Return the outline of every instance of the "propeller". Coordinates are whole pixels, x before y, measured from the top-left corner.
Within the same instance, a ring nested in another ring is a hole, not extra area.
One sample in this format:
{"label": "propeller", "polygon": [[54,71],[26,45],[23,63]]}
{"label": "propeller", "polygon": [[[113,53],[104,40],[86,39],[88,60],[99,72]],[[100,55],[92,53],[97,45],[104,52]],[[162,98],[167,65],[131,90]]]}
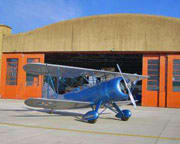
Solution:
{"label": "propeller", "polygon": [[120,73],[123,80],[128,91],[128,94],[132,103],[134,107],[135,108],[136,108],[136,104],[133,96],[130,90],[126,80],[125,79],[118,64],[117,63],[117,67],[119,71],[119,73]]}

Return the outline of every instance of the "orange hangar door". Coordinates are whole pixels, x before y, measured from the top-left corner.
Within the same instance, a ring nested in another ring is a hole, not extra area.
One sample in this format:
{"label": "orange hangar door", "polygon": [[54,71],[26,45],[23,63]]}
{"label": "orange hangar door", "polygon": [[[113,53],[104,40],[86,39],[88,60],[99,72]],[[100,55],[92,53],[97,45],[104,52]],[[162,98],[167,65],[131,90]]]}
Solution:
{"label": "orange hangar door", "polygon": [[42,81],[42,76],[37,76],[29,74],[25,74],[27,73],[23,70],[23,66],[28,63],[35,62],[44,62],[44,54],[3,54],[2,58],[2,62],[1,81],[1,92],[2,98],[11,99],[25,99],[29,97],[41,97]]}
{"label": "orange hangar door", "polygon": [[[44,76],[35,75],[24,72],[23,75],[24,73],[24,78],[22,83],[24,84],[24,88],[23,99],[26,99],[31,97],[36,98],[41,97],[42,93],[43,77]],[[30,63],[37,63],[39,62],[44,63],[44,55],[42,54],[26,54],[24,57],[24,65]]]}
{"label": "orange hangar door", "polygon": [[143,75],[147,75],[150,77],[147,79],[143,80],[142,85],[142,105],[145,106],[158,106],[159,90],[159,69],[160,61],[159,56],[144,55],[143,58]]}
{"label": "orange hangar door", "polygon": [[11,99],[16,99],[21,97],[20,92],[22,90],[19,84],[20,84],[21,71],[22,65],[22,59],[21,54],[3,54],[2,59],[1,77],[1,92],[2,98]]}
{"label": "orange hangar door", "polygon": [[143,58],[143,75],[148,75],[149,77],[148,79],[144,80],[143,81],[142,88],[143,86],[142,93],[142,105],[145,106],[149,106],[170,107],[176,107],[176,108],[180,107],[180,55],[166,54],[168,55],[161,55],[161,54],[156,56],[148,55],[144,55]]}
{"label": "orange hangar door", "polygon": [[168,72],[167,87],[167,107],[180,107],[180,55],[169,55],[168,58],[168,69],[167,74]]}

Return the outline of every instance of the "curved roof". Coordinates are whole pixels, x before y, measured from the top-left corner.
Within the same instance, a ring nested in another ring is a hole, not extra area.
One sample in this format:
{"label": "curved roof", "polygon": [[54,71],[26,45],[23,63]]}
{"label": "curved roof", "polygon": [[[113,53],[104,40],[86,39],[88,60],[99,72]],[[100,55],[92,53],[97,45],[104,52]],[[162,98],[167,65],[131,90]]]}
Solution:
{"label": "curved roof", "polygon": [[13,29],[11,27],[3,24],[0,24],[0,27],[5,27],[11,29]]}
{"label": "curved roof", "polygon": [[143,51],[151,52],[158,51],[162,51],[166,52],[168,51],[175,52],[180,51],[180,19],[158,16],[143,15],[131,14],[118,14],[116,15],[104,15],[87,17],[69,20],[60,22],[43,27],[29,32],[12,35],[4,37],[3,46],[3,52],[39,52],[68,51],[130,51],[128,52]]}
{"label": "curved roof", "polygon": [[0,33],[2,33],[4,37],[6,34],[6,36],[11,34],[11,27],[10,27],[6,25],[0,24]]}

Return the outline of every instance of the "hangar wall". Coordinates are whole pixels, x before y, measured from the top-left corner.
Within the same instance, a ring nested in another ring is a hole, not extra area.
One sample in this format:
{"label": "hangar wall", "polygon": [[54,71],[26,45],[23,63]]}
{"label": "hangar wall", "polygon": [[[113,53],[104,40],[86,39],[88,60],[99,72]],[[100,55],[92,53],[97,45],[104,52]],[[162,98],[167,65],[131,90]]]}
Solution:
{"label": "hangar wall", "polygon": [[[85,52],[91,53],[91,52],[100,54],[103,53],[121,54],[125,53],[129,54],[130,53],[143,54],[143,74],[147,75],[152,74],[148,80],[143,81],[143,94],[142,105],[147,106],[174,107],[180,107],[180,27],[180,19],[155,16],[139,15],[121,14],[119,15],[113,15],[97,16],[75,19],[52,24],[29,32],[10,35],[10,28],[5,26],[0,26],[0,57],[3,51],[3,66],[1,78],[3,85],[1,89],[4,93],[3,98],[12,98],[13,95],[8,90],[15,92],[16,98],[21,99],[28,96],[30,88],[34,93],[37,86],[32,83],[31,88],[27,84],[26,86],[27,81],[25,73],[22,68],[24,64],[28,63],[28,60],[35,60],[39,59],[39,61],[44,62],[44,54],[51,52],[66,52],[75,53]],[[8,83],[8,76],[11,78],[16,78],[16,83]],[[13,72],[18,73],[19,76],[13,74]],[[39,85],[39,91],[42,85]]]}
{"label": "hangar wall", "polygon": [[127,51],[146,51],[150,52],[155,51],[169,51],[171,52],[180,51],[180,19],[172,18],[165,17],[155,16],[124,14],[117,15],[113,15],[95,16],[89,17],[70,20],[57,23],[46,26],[29,32],[6,36],[3,40],[3,52],[37,52],[42,51],[46,52],[53,51]]}
{"label": "hangar wall", "polygon": [[[0,76],[1,74],[1,68],[2,58],[3,44],[4,41],[3,41],[5,37],[11,34],[11,28],[9,26],[3,25],[0,24]],[[1,81],[1,77],[0,79]],[[1,82],[0,84],[1,86]],[[1,90],[0,92],[1,94]]]}

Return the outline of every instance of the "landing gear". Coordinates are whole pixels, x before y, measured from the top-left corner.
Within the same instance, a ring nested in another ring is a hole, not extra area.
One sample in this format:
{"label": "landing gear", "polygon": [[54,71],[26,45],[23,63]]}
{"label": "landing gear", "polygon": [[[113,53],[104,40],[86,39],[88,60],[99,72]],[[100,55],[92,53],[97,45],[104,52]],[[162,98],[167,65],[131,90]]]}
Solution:
{"label": "landing gear", "polygon": [[126,121],[130,118],[132,114],[130,110],[122,110],[122,111],[117,113],[116,116],[116,117],[121,119],[122,121]]}
{"label": "landing gear", "polygon": [[121,120],[124,121],[128,121],[129,117],[122,117]]}
{"label": "landing gear", "polygon": [[91,110],[93,111],[90,111],[83,115],[82,119],[84,120],[82,121],[85,121],[89,123],[93,123],[91,124],[95,123],[99,116],[98,112],[94,111],[96,110]]}
{"label": "landing gear", "polygon": [[120,109],[116,103],[114,103],[112,104],[115,109],[116,109],[117,113],[115,116],[118,118],[119,118],[123,121],[127,121],[131,116],[132,115],[131,111],[126,109],[124,110],[120,110]]}
{"label": "landing gear", "polygon": [[87,113],[83,115],[82,120],[92,124],[94,124],[97,120],[99,116],[98,111],[101,105],[102,101],[101,101],[97,103],[95,110],[93,109],[95,108],[91,108],[94,110],[87,112]]}

